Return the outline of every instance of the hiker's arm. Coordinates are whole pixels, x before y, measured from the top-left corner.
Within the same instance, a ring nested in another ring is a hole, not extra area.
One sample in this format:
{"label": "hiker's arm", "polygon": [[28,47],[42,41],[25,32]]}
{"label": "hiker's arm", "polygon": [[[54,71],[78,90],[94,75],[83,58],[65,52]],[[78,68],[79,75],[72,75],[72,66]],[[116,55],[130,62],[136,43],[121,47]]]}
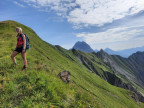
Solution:
{"label": "hiker's arm", "polygon": [[26,49],[26,39],[24,34],[22,35],[24,43],[23,48],[24,49]]}

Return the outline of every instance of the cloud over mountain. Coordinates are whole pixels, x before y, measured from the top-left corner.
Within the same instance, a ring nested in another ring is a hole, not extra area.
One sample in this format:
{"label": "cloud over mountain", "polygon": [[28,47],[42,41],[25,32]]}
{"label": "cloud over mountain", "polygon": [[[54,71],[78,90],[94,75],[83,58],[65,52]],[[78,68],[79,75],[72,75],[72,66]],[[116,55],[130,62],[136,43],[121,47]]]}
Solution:
{"label": "cloud over mountain", "polygon": [[144,41],[144,36],[141,34],[144,34],[144,25],[136,25],[138,26],[124,27],[119,27],[106,30],[106,31],[94,33],[81,33],[77,34],[77,37],[81,37],[82,38],[89,44],[95,48],[99,45],[97,44],[101,44],[101,45],[105,44],[105,48],[110,47],[110,46],[114,48],[113,49],[117,50],[119,47],[119,51],[120,49],[131,48],[138,46],[144,46],[143,39]]}

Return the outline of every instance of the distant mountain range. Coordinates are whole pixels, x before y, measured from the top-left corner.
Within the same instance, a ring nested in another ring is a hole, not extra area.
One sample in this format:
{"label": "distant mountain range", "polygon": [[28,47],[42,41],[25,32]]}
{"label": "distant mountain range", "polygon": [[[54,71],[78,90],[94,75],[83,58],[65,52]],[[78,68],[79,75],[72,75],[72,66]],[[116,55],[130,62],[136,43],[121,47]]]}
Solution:
{"label": "distant mountain range", "polygon": [[142,51],[140,52],[144,51],[144,45],[143,47],[139,47],[128,49],[115,51],[111,49],[108,48],[104,49],[104,51],[111,55],[119,55],[123,57],[127,58],[134,53],[138,52],[136,51]]}
{"label": "distant mountain range", "polygon": [[[136,51],[142,51],[140,52],[144,51],[144,45],[143,47],[139,47],[133,48],[122,50],[115,51],[109,48],[104,49],[105,52],[111,55],[119,55],[123,57],[127,58],[134,53],[138,52]],[[82,42],[79,41],[77,42],[76,43],[73,47],[73,49],[79,50],[87,53],[94,52],[94,51],[97,52],[99,51],[97,49],[93,50],[86,42],[82,41]]]}
{"label": "distant mountain range", "polygon": [[104,51],[111,55],[120,55],[122,54],[118,54],[120,53],[109,48],[105,48],[107,49],[104,49]]}

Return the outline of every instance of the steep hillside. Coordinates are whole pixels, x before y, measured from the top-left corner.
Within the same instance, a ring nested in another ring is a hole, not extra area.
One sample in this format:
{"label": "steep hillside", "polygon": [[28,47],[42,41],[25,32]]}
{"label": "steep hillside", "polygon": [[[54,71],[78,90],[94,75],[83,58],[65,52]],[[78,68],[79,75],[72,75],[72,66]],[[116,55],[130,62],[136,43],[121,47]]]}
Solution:
{"label": "steep hillside", "polygon": [[139,83],[140,81],[143,87],[144,85],[144,52],[137,52],[135,53],[130,56],[129,56],[128,60],[127,60],[130,65],[128,66],[133,70],[134,70],[136,76],[139,81]]}
{"label": "steep hillside", "polygon": [[144,92],[144,79],[143,81],[144,73],[143,75],[144,71],[143,68],[144,64],[143,59],[144,61],[144,56],[142,52],[137,52],[137,53],[132,55],[128,58],[124,58],[120,56],[116,55],[109,55],[105,52],[102,50],[100,51],[95,55],[99,58],[104,61],[107,65],[111,67],[111,68],[114,72],[116,74],[120,76],[124,82],[126,82],[134,86],[139,91],[143,94]]}
{"label": "steep hillside", "polygon": [[[102,69],[109,72],[109,73],[113,74],[113,71],[101,60],[96,57],[94,57],[93,61],[97,61],[94,66],[94,69],[101,75],[99,76],[90,70],[91,66],[88,64],[84,65],[77,55],[77,51],[69,51],[64,49],[59,46],[52,46],[51,44],[47,43],[40,39],[32,29],[28,27],[14,21],[5,21],[0,23],[0,82],[0,106],[3,107],[40,107],[38,108],[45,107],[62,107],[69,108],[67,107],[76,108],[80,107],[82,108],[86,107],[87,108],[118,108],[143,108],[144,104],[139,101],[137,96],[134,92],[117,87],[110,84],[103,79]],[[10,57],[11,54],[15,47],[16,43],[16,34],[15,29],[17,26],[21,27],[26,34],[30,37],[31,47],[30,52],[28,49],[27,51],[28,69],[25,71],[21,71],[23,64],[20,54],[16,57],[18,66],[14,66]],[[56,75],[63,70],[67,70],[71,72],[71,78],[70,83],[66,84],[60,80]],[[81,52],[86,58],[90,59],[94,54],[86,54]]]}
{"label": "steep hillside", "polygon": [[[115,64],[113,63],[107,64],[106,60],[107,62],[107,60],[111,62],[111,58],[109,58],[109,55],[102,50],[100,52],[96,53],[95,52],[91,53],[84,53],[80,51],[78,51],[74,49],[72,51],[73,53],[83,65],[87,68],[92,72],[95,73],[102,78],[111,84],[116,86],[119,87],[130,90],[136,93],[138,97],[138,100],[142,101],[143,102],[144,102],[144,98],[137,88],[136,86],[138,86],[139,86],[140,83],[138,83],[134,86],[130,83],[133,83],[133,80],[128,80],[127,78],[127,81],[122,78],[116,74],[115,73],[116,69],[115,71],[112,67],[115,67]],[[143,92],[143,87],[139,87],[142,89],[142,94]],[[100,59],[105,60],[104,61],[104,62],[101,61]],[[117,71],[119,72],[123,71],[121,70]],[[119,64],[117,67],[119,66],[120,68]],[[136,75],[133,76],[136,77]],[[106,62],[106,64],[104,63],[105,62]],[[99,58],[100,58],[99,60],[98,58]],[[105,59],[102,59],[103,58]]]}

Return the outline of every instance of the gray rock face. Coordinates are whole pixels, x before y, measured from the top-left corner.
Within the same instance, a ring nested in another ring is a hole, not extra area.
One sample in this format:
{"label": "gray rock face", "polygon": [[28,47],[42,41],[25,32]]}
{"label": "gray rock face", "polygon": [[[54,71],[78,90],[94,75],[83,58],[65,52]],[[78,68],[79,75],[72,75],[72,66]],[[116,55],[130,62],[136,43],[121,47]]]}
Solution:
{"label": "gray rock face", "polygon": [[135,80],[136,81],[137,80],[135,76],[131,73],[126,70],[121,66],[120,67],[120,62],[115,60],[118,60],[113,57],[117,57],[119,59],[125,59],[119,56],[111,56],[109,55],[101,49],[97,54],[96,52],[96,56],[102,60],[109,66],[111,67],[111,68],[115,73],[116,74],[120,75],[121,76],[125,76],[127,80],[131,80],[129,81]]}
{"label": "gray rock face", "polygon": [[70,74],[70,72],[65,70],[65,71],[59,73],[58,75],[62,80],[63,81],[66,83],[69,83],[70,79],[71,72]]}
{"label": "gray rock face", "polygon": [[138,80],[142,83],[143,83],[143,87],[144,85],[144,52],[137,52],[135,53],[130,56],[129,55],[128,62],[130,65],[130,67],[133,71],[134,69],[135,75],[136,75]]}
{"label": "gray rock face", "polygon": [[[82,64],[88,69],[92,72],[96,74],[105,80],[109,83],[115,86],[123,88],[129,90],[133,92],[133,95],[131,95],[131,99],[132,97],[135,101],[139,101],[144,103],[144,98],[142,94],[137,90],[137,86],[134,85],[136,84],[140,84],[140,83],[135,75],[133,71],[131,71],[132,67],[131,69],[126,63],[127,59],[124,58],[119,56],[113,56],[109,55],[101,49],[100,51],[96,53],[94,52],[90,55],[93,55],[90,57],[83,53],[74,49],[72,51],[75,56],[77,57],[78,61]],[[103,69],[96,66],[95,63],[106,66],[107,65],[111,71],[109,71],[103,70]],[[105,63],[100,62],[93,58],[94,57],[96,57],[102,60]],[[138,57],[142,58],[141,56]],[[142,64],[142,59],[141,62]]]}
{"label": "gray rock face", "polygon": [[124,81],[127,81],[131,83],[132,84],[125,83],[119,78],[115,75],[111,75],[110,73],[107,73],[108,78],[110,78],[110,81],[107,81],[113,85],[129,90],[133,91],[135,94],[135,96],[131,96],[134,100],[144,102],[144,98],[142,94],[136,90],[134,86],[136,85],[134,84],[138,84],[137,87],[139,87],[143,89],[144,83],[144,79],[143,81],[144,75],[144,53],[142,53],[138,52],[134,54],[127,59],[117,55],[113,56],[109,55],[105,52],[102,50],[100,50],[97,54],[96,52],[96,56],[102,60],[113,70],[115,74],[119,75]]}

